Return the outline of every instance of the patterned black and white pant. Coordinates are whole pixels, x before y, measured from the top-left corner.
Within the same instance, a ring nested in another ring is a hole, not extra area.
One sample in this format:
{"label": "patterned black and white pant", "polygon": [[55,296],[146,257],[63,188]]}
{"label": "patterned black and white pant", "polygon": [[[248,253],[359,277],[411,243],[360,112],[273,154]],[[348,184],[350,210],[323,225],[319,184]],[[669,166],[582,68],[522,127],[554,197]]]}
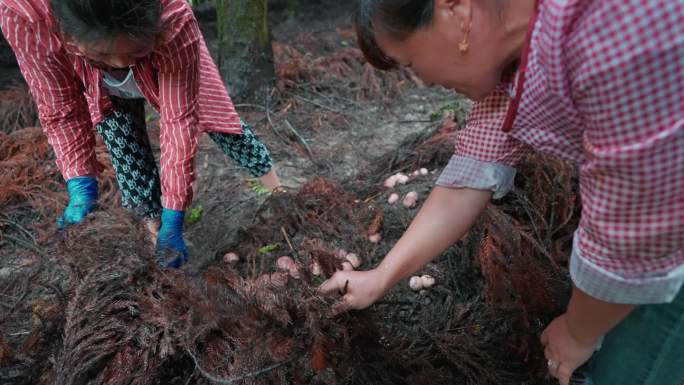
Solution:
{"label": "patterned black and white pant", "polygon": [[[96,127],[110,153],[124,207],[131,209],[139,216],[147,218],[155,218],[161,216],[161,183],[158,169],[146,130],[144,100],[128,100],[111,97],[116,110]],[[243,135],[216,133],[209,133],[210,137],[224,152],[240,166],[246,168],[253,177],[261,177],[272,169],[272,161],[269,151],[253,132],[250,126],[242,121]]]}

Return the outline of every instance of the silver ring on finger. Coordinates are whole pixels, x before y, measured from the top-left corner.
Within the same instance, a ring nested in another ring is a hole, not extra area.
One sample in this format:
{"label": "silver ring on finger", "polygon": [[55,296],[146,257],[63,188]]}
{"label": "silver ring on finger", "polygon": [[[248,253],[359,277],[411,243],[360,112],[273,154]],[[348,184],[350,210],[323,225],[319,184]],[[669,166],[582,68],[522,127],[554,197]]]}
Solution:
{"label": "silver ring on finger", "polygon": [[547,362],[548,369],[549,368],[552,372],[557,366],[557,364],[552,360],[550,358]]}

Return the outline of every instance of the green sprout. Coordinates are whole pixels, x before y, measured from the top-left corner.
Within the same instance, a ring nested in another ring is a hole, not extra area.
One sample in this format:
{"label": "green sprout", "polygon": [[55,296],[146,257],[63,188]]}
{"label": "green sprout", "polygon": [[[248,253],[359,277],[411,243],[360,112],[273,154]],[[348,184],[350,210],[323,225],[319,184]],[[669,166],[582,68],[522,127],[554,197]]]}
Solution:
{"label": "green sprout", "polygon": [[253,178],[247,180],[249,187],[259,196],[267,195],[271,193],[271,190],[262,184],[259,179]]}
{"label": "green sprout", "polygon": [[203,213],[203,207],[201,206],[197,206],[197,207],[190,209],[186,218],[186,222],[191,225],[196,223],[200,221],[202,217]]}
{"label": "green sprout", "polygon": [[465,115],[469,107],[468,102],[458,99],[443,105],[436,111],[432,112],[430,115],[430,121],[434,122],[438,121],[452,114],[455,117],[461,117]]}
{"label": "green sprout", "polygon": [[260,255],[266,255],[272,252],[277,250],[280,246],[280,244],[277,243],[271,244],[263,246],[256,251]]}

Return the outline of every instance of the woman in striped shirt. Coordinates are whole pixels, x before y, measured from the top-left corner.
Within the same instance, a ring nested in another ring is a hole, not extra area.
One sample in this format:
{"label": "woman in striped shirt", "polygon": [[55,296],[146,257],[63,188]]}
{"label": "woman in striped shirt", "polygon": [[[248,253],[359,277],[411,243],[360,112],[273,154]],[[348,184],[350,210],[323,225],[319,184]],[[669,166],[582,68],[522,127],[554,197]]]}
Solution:
{"label": "woman in striped shirt", "polygon": [[[95,156],[93,126],[100,133],[111,155],[124,205],[148,220],[150,230],[157,235],[158,251],[172,250],[174,258],[159,260],[163,266],[179,267],[187,261],[188,253],[182,236],[184,212],[192,200],[192,184],[195,178],[194,162],[200,133],[207,132],[223,151],[271,189],[280,186],[268,150],[239,117],[209,53],[192,10],[185,0],[3,0],[0,4],[0,27],[15,53],[23,75],[38,106],[41,123],[55,154],[70,195],[70,202],[58,222],[63,226],[81,222],[93,208],[98,196],[96,176],[102,169]],[[145,130],[144,100],[160,113],[160,178]]]}
{"label": "woman in striped shirt", "polygon": [[570,261],[570,272],[574,287],[567,310],[547,327],[541,338],[550,374],[567,385],[573,373],[602,345],[589,365],[589,383],[599,385],[678,385],[684,381],[684,180],[684,1],[663,0],[356,0],[356,26],[360,44],[369,61],[382,70],[410,66],[425,83],[446,86],[476,101],[464,128],[458,134],[454,155],[409,229],[376,269],[364,272],[339,272],[321,287],[330,292],[347,289],[341,307],[358,308],[369,306],[402,279],[411,275],[464,235],[491,199],[502,197],[511,189],[517,162],[531,150],[543,151],[577,164],[583,209]]}

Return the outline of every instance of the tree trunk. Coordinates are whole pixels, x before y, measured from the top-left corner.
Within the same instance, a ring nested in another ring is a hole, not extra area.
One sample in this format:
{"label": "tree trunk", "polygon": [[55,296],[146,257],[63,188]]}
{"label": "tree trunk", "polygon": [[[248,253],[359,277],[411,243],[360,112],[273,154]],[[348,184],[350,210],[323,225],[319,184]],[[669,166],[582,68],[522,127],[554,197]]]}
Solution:
{"label": "tree trunk", "polygon": [[224,80],[229,88],[232,98],[237,101],[243,101],[251,99],[258,95],[260,90],[270,85],[274,78],[273,56],[267,20],[267,0],[213,0],[216,10],[217,18],[218,50],[218,65]]}

